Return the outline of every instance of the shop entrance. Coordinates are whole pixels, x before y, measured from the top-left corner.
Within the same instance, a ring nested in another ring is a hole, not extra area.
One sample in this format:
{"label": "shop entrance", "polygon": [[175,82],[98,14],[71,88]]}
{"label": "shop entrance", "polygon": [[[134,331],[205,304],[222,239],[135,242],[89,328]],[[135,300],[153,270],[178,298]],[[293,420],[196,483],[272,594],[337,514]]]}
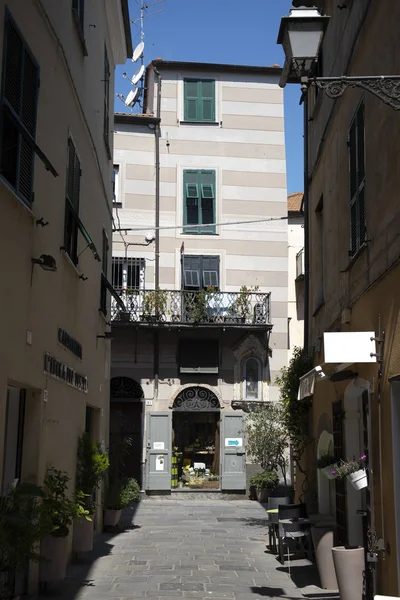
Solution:
{"label": "shop entrance", "polygon": [[220,406],[217,397],[208,388],[192,387],[182,391],[174,401],[172,423],[172,451],[171,484],[172,489],[180,488],[193,489],[220,489]]}

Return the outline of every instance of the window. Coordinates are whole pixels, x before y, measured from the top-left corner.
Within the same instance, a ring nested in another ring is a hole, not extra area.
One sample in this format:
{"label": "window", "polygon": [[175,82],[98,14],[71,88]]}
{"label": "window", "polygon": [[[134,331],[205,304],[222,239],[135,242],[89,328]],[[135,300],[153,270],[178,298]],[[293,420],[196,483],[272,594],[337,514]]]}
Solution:
{"label": "window", "polygon": [[216,234],[216,226],[211,224],[215,223],[215,171],[207,170],[185,170],[183,173],[183,192],[184,204],[183,215],[184,233],[195,234]]}
{"label": "window", "polygon": [[6,12],[4,43],[3,83],[1,101],[1,148],[0,173],[8,182],[25,203],[29,206],[33,203],[33,185],[35,144],[39,79],[39,68],[29,49],[9,13]]}
{"label": "window", "polygon": [[80,34],[83,38],[84,32],[84,0],[72,0],[72,10],[77,24],[80,30]]}
{"label": "window", "polygon": [[118,208],[122,207],[122,203],[120,198],[119,185],[119,165],[114,165],[113,168],[113,178],[112,182],[113,200],[113,207]]}
{"label": "window", "polygon": [[366,240],[365,201],[365,156],[364,133],[364,107],[362,104],[358,109],[350,128],[348,140],[349,152],[350,188],[350,256],[354,256]]}
{"label": "window", "polygon": [[110,127],[109,125],[110,103],[110,69],[107,49],[105,46],[104,51],[104,114],[103,133],[109,159],[111,159],[110,142],[109,131]]}
{"label": "window", "polygon": [[261,364],[258,358],[250,357],[244,363],[244,369],[243,378],[244,390],[243,390],[245,399],[250,400],[261,400]]}
{"label": "window", "polygon": [[194,290],[204,289],[211,286],[219,289],[220,285],[219,274],[219,256],[205,256],[183,255],[182,260],[182,271],[183,275],[182,279],[183,289]]}
{"label": "window", "polygon": [[189,79],[184,79],[184,121],[193,122],[215,122],[215,81],[209,79],[205,80]]}
{"label": "window", "polygon": [[179,343],[179,361],[180,373],[218,373],[219,361],[219,353],[218,340],[208,339],[197,339],[182,339]]}
{"label": "window", "polygon": [[322,194],[315,209],[316,223],[318,235],[316,240],[318,250],[316,254],[316,259],[318,262],[318,278],[316,282],[316,290],[315,309],[319,308],[325,301],[325,249],[324,226],[324,207],[323,196]]}
{"label": "window", "polygon": [[102,237],[102,270],[101,279],[100,302],[100,310],[105,316],[107,313],[107,291],[108,287],[106,284],[108,272],[108,258],[109,246],[108,237],[106,232],[103,228]]}
{"label": "window", "polygon": [[120,290],[124,289],[125,290],[139,289],[144,279],[144,275],[145,263],[144,259],[133,257],[112,257],[112,284],[115,289]]}
{"label": "window", "polygon": [[81,171],[80,162],[72,139],[69,136],[68,143],[67,181],[66,190],[66,204],[65,213],[64,236],[64,249],[76,266],[78,263],[78,244],[79,212],[80,188]]}

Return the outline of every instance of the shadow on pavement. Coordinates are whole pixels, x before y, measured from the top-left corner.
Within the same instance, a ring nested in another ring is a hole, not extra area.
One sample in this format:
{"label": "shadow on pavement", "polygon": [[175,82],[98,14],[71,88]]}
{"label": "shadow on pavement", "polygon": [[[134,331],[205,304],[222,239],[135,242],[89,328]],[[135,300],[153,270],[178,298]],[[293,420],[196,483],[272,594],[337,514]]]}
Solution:
{"label": "shadow on pavement", "polygon": [[114,546],[110,542],[114,538],[139,527],[133,524],[133,519],[140,503],[138,503],[124,510],[119,526],[100,533],[95,537],[92,551],[80,555],[74,559],[69,565],[67,571],[67,575],[64,580],[43,586],[40,590],[38,600],[54,597],[64,600],[74,600],[82,588],[95,587],[94,579],[87,578],[91,568],[97,559],[111,554]]}

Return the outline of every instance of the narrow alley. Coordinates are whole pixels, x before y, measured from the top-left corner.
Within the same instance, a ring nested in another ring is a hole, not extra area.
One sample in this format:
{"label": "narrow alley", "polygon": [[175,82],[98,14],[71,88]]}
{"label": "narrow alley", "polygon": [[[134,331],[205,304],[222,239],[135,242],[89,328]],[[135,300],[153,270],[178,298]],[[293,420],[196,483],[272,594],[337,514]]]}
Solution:
{"label": "narrow alley", "polygon": [[257,600],[265,597],[294,599],[303,597],[302,590],[289,578],[287,566],[283,566],[266,550],[267,534],[265,511],[259,504],[246,500],[216,500],[170,499],[161,497],[156,499],[147,499],[141,502],[132,518],[132,511],[128,513],[117,534],[103,533],[97,537],[94,550],[80,562],[70,566],[66,580],[60,585],[61,596],[55,589],[48,589],[42,598],[56,595],[64,600],[101,600],[105,598],[155,598],[172,600],[178,598]]}

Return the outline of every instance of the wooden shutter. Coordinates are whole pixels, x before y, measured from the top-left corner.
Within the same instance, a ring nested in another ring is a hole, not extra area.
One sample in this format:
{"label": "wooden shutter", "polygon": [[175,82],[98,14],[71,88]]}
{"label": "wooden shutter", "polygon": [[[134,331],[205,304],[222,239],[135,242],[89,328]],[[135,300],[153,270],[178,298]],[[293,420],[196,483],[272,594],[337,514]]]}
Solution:
{"label": "wooden shutter", "polygon": [[[183,212],[183,225],[198,225],[200,222],[199,207],[200,195],[199,176],[199,172],[194,170],[185,170],[183,173],[183,193],[184,197],[183,199],[184,203]],[[191,233],[195,234],[199,232],[198,227],[191,227],[185,228],[184,226],[184,233]]]}
{"label": "wooden shutter", "polygon": [[201,121],[206,122],[215,122],[215,80],[204,80],[200,82],[200,117]]}
{"label": "wooden shutter", "polygon": [[9,16],[6,23],[5,51],[6,55],[5,60],[4,87],[4,97],[7,102],[14,110],[17,115],[20,116],[21,99],[23,75],[23,56],[24,52],[23,43]]}
{"label": "wooden shutter", "polygon": [[201,208],[200,223],[204,226],[200,228],[200,233],[215,233],[216,230],[215,225],[207,226],[204,225],[215,223],[215,171],[201,171],[200,174],[201,202]]}
{"label": "wooden shutter", "polygon": [[109,115],[110,109],[109,105],[110,85],[110,71],[108,55],[106,45],[104,51],[104,122],[103,124],[104,136],[106,144],[109,145]]}
{"label": "wooden shutter", "polygon": [[184,288],[193,289],[200,289],[201,285],[201,278],[200,274],[201,270],[201,256],[188,256],[184,255],[183,260],[183,280]]}
{"label": "wooden shutter", "polygon": [[360,248],[366,240],[365,198],[365,154],[364,131],[364,107],[362,104],[358,109],[349,131],[348,146],[349,144],[349,166],[350,188],[350,255],[354,255]]}
{"label": "wooden shutter", "polygon": [[219,256],[202,256],[202,261],[201,265],[202,271],[202,279],[203,287],[207,287],[211,286],[219,288],[219,263],[220,259]]}
{"label": "wooden shutter", "polygon": [[184,81],[184,121],[191,121],[195,122],[200,120],[199,99],[199,82],[196,80],[188,79]]}
{"label": "wooden shutter", "polygon": [[67,184],[67,198],[77,214],[79,213],[80,184],[81,172],[80,162],[73,142],[71,138],[68,139],[68,161]]}

